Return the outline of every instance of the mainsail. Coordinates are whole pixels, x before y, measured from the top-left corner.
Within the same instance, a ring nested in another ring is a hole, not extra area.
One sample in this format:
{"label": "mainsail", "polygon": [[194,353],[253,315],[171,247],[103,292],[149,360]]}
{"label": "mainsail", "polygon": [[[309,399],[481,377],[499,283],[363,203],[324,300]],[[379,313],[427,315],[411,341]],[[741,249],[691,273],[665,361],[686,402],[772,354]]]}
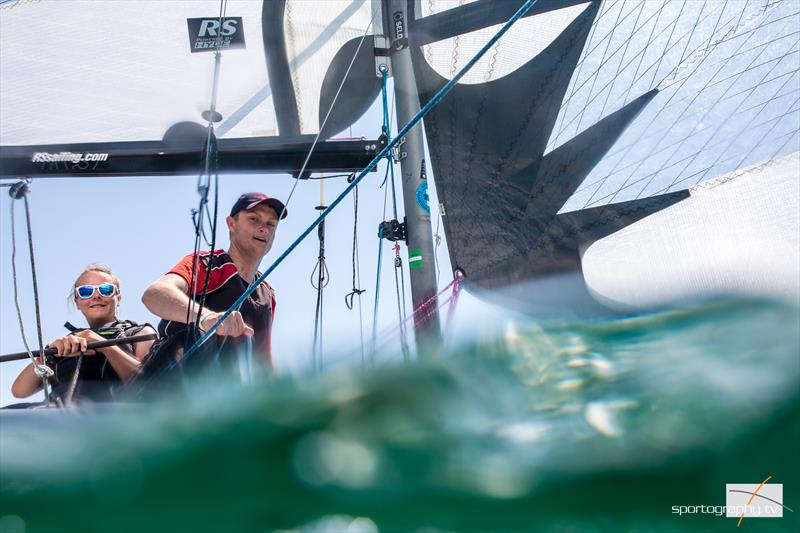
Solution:
{"label": "mainsail", "polygon": [[[215,109],[222,117],[214,132],[219,141],[219,170],[244,172],[289,171],[300,168],[335,96],[338,101],[322,132],[322,141],[348,128],[368,107],[380,91],[380,79],[375,76],[373,22],[380,28],[380,5],[363,0],[347,2],[266,2],[205,0],[173,2],[121,1],[107,2],[16,1],[3,3],[0,12],[0,46],[3,50],[0,79],[4,80],[0,105],[0,176],[78,173],[83,175],[196,173],[207,134],[201,113],[208,110],[214,84],[213,53],[188,53],[196,35],[187,37],[187,19],[239,18],[246,47],[223,51]],[[363,167],[376,152],[376,141],[346,140],[316,146],[307,170],[355,170]],[[199,30],[210,40],[223,32],[212,27]],[[346,72],[348,81],[337,95],[337,90]],[[360,53],[351,68],[350,60],[357,49]]]}

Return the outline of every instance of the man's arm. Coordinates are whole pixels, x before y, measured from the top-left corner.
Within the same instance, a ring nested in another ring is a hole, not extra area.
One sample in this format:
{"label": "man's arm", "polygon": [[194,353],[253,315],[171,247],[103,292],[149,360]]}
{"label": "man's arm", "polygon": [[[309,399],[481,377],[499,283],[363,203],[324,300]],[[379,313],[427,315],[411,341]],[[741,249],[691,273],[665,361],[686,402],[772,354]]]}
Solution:
{"label": "man's arm", "polygon": [[[187,309],[192,308],[188,319],[193,322],[197,319],[197,311],[199,307],[188,295],[189,287],[185,279],[177,274],[168,273],[157,280],[146,289],[142,296],[142,302],[151,312],[163,319],[181,323],[185,323],[187,318]],[[241,313],[234,310],[216,330],[216,334],[236,337],[243,334],[249,336],[253,335],[253,329],[248,325],[244,323]],[[225,313],[221,312],[214,312],[206,308],[202,312],[200,323],[200,328],[206,330],[212,326]]]}

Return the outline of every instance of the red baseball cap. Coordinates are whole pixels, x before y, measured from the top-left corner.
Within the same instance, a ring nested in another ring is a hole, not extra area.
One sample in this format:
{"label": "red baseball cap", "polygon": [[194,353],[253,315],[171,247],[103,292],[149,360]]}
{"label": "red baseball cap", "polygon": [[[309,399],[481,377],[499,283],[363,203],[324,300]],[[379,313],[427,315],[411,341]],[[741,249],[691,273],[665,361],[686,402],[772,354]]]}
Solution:
{"label": "red baseball cap", "polygon": [[243,210],[248,210],[253,208],[260,204],[264,203],[273,208],[280,217],[280,219],[285,219],[288,215],[285,205],[279,200],[260,193],[253,192],[242,194],[235,203],[230,213],[231,218]]}

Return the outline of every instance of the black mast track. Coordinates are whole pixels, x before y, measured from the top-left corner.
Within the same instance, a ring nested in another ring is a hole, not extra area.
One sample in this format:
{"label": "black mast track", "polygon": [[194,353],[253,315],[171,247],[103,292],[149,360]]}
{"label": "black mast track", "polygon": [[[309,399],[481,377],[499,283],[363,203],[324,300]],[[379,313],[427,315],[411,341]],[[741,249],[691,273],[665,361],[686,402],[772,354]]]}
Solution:
{"label": "black mast track", "polygon": [[[161,141],[136,141],[128,142],[83,143],[16,146],[0,146],[0,178],[36,177],[196,175],[202,167],[203,148],[199,146],[170,146]],[[219,173],[289,173],[299,171],[311,148],[313,136],[305,135],[291,138],[261,137],[222,139],[218,141]],[[309,172],[353,172],[363,169],[382,147],[378,140],[343,140],[318,142],[306,167]]]}

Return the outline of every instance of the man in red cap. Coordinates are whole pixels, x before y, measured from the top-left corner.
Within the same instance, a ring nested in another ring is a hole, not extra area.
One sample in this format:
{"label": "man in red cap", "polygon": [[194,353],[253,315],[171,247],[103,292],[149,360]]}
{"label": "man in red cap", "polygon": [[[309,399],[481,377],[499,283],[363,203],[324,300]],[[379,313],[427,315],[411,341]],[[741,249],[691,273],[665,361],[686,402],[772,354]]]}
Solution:
{"label": "man in red cap", "polygon": [[[262,259],[271,249],[279,219],[287,217],[286,208],[281,201],[259,193],[246,193],[239,197],[226,220],[230,235],[230,249],[187,255],[167,273],[149,286],[142,295],[142,301],[149,310],[161,318],[158,329],[161,338],[153,347],[145,364],[145,374],[154,374],[180,358],[187,343],[187,322],[198,325],[201,331],[209,329],[261,274],[256,270]],[[276,302],[273,289],[263,280],[236,311],[232,312],[215,331],[219,345],[224,345],[226,350],[239,344],[247,337],[252,337],[254,351],[262,355],[267,366],[271,367],[271,331]],[[203,307],[198,304],[204,294]],[[189,334],[189,342],[195,337]]]}

